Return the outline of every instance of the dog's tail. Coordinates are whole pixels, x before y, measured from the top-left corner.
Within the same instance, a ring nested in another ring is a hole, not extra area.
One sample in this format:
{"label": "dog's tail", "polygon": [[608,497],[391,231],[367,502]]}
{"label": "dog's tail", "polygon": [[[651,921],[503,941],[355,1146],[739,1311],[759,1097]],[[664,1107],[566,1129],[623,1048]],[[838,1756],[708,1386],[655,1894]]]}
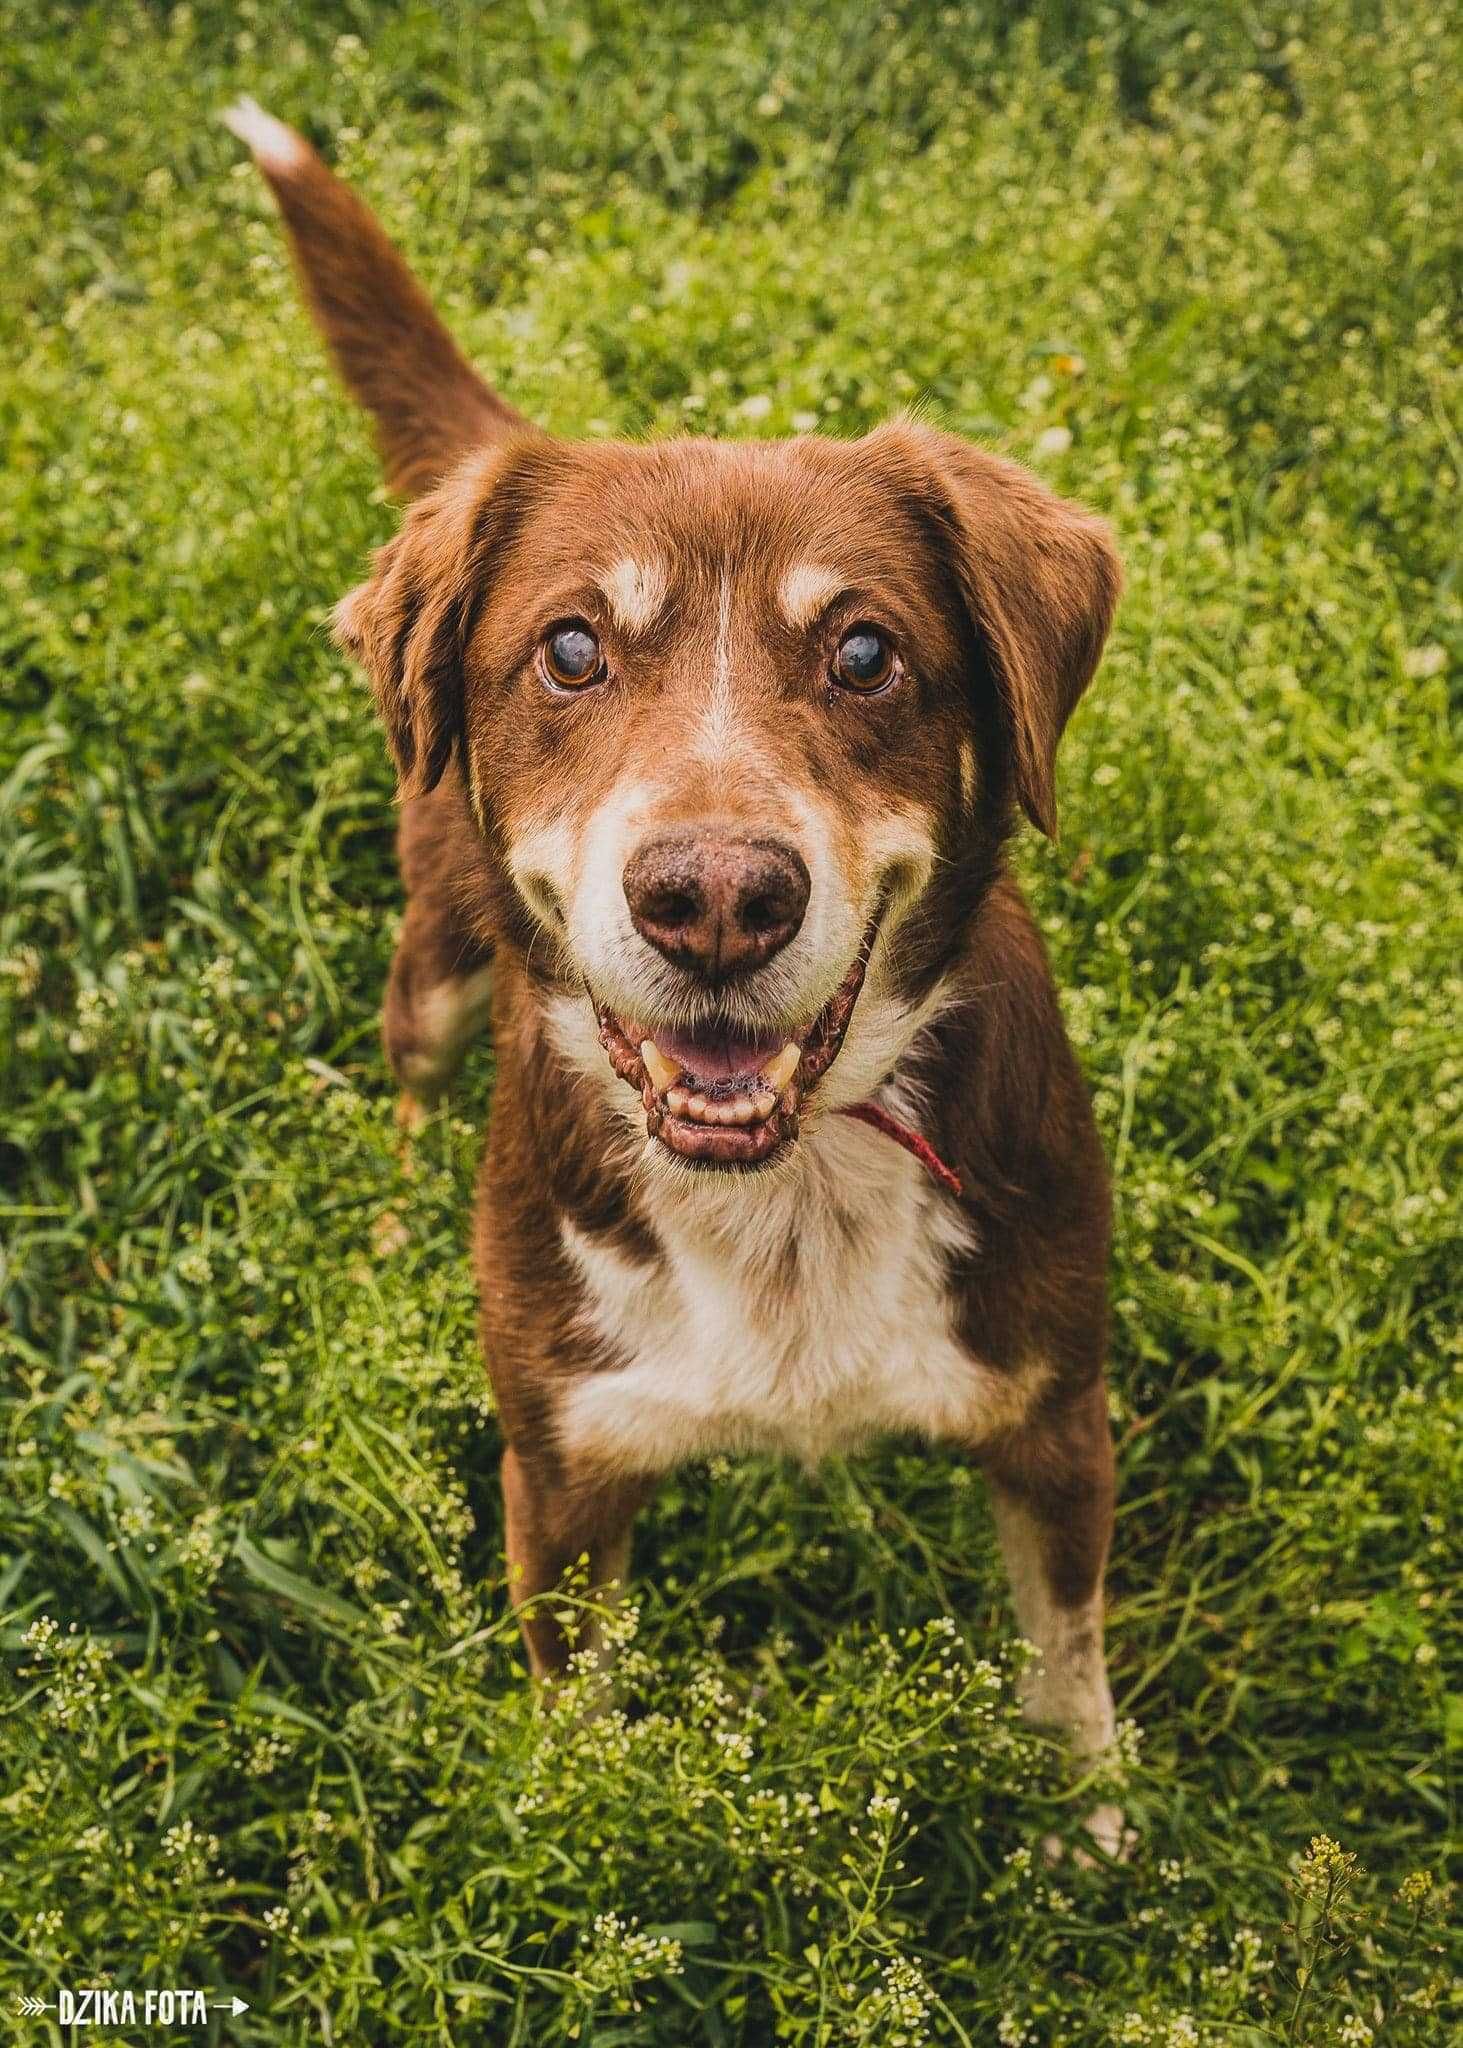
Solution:
{"label": "dog's tail", "polygon": [[412,497],[431,487],[469,450],[529,429],[529,423],[493,391],[463,358],[423,290],[368,208],[330,171],[303,137],[245,97],[222,115],[228,128],[247,145],[276,198],[287,228],[303,293],[349,391],[374,417],[377,442],[391,489]]}

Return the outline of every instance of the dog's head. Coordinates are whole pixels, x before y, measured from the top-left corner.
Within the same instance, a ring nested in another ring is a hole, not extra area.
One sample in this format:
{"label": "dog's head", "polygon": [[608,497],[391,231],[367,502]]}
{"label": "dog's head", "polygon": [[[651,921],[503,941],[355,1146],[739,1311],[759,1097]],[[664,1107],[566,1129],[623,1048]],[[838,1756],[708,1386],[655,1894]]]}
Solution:
{"label": "dog's head", "polygon": [[639,1091],[653,1155],[724,1168],[760,1165],[790,1148],[809,1102],[855,1101],[883,1076],[989,879],[1017,804],[1045,832],[1055,829],[1054,760],[1060,735],[1099,658],[1118,592],[1119,568],[1106,528],[1015,466],[925,427],[897,423],[850,444],[814,438],[767,444],[570,445],[525,432],[469,460],[412,508],[369,580],[337,608],[338,637],[370,670],[407,798],[431,790],[455,756],[480,830],[513,891],[516,942],[555,978],[570,1057]]}

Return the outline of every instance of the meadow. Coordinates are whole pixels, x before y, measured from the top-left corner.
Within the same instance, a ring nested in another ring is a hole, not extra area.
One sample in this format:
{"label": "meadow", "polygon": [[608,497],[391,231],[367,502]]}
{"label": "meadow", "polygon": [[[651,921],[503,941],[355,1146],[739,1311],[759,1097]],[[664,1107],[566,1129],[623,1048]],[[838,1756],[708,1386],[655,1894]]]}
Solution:
{"label": "meadow", "polygon": [[[0,605],[0,2005],[17,2041],[63,2041],[58,2015],[19,2016],[62,1986],[209,1986],[211,2039],[246,2043],[1045,2048],[1441,2048],[1461,2022],[1447,1880],[1463,1714],[1457,1622],[1463,905],[1457,874],[1460,427],[1457,337],[1463,52],[1450,11],[1424,0],[966,6],[592,0],[63,6],[0,0],[0,226],[4,247]],[[679,1474],[643,1518],[614,1706],[533,1697],[506,1607],[495,1459],[465,1248],[473,1165],[493,1092],[487,1045],[404,1171],[376,1026],[399,899],[385,745],[324,622],[397,516],[295,298],[267,195],[215,114],[242,90],[303,127],[382,212],[477,360],[522,409],[565,434],[853,434],[905,406],[1017,456],[1115,523],[1129,584],[1110,652],[1061,758],[1062,841],[1021,850],[1116,1174],[1112,1409],[1122,1484],[1109,1628],[1134,1855],[1125,1867],[1043,1861],[1094,1798],[1014,1716],[1015,1637],[980,1482],[956,1460],[898,1443],[818,1471],[723,1460]]]}

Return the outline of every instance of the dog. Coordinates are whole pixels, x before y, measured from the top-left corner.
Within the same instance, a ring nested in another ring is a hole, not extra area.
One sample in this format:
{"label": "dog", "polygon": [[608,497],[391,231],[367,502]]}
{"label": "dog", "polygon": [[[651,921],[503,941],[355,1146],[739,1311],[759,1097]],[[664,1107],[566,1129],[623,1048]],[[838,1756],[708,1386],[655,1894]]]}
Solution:
{"label": "dog", "polygon": [[[599,1589],[627,1578],[633,1516],[671,1467],[718,1452],[762,1451],[813,1461],[888,1433],[912,1434],[975,1461],[986,1477],[1020,1628],[1035,1648],[1022,1704],[1090,1761],[1111,1750],[1116,1729],[1103,1645],[1103,1582],[1113,1517],[1114,1470],[1104,1378],[1110,1201],[1104,1158],[1040,937],[1006,859],[1020,817],[1054,835],[1057,744],[1099,661],[1121,588],[1110,529],[1012,462],[907,418],[858,438],[570,444],[530,424],[469,367],[375,218],[296,133],[247,100],[225,116],[274,191],[305,297],[346,385],[372,416],[389,486],[410,501],[399,531],[333,613],[337,641],[367,670],[398,773],[405,916],[386,991],[383,1038],[409,1123],[444,1093],[473,1037],[491,1021],[498,1070],[473,1228],[481,1336],[504,1436],[502,1480],[511,1589],[534,1673],[563,1673],[573,1648],[546,1598],[582,1560]],[[1122,1819],[1105,1806],[1087,1824],[1101,1849],[1121,1852]]]}

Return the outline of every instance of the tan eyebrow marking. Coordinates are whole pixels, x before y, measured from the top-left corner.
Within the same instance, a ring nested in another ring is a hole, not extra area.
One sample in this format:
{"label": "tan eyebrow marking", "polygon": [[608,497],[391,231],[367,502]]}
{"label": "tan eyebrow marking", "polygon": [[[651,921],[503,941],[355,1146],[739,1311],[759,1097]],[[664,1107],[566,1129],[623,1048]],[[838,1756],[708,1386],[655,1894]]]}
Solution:
{"label": "tan eyebrow marking", "polygon": [[627,631],[642,631],[654,622],[664,603],[667,590],[667,580],[663,567],[657,562],[624,557],[597,579],[618,623]]}
{"label": "tan eyebrow marking", "polygon": [[780,606],[793,627],[804,627],[811,623],[824,606],[845,587],[843,578],[833,569],[815,562],[795,564],[787,571],[780,584],[778,595]]}

